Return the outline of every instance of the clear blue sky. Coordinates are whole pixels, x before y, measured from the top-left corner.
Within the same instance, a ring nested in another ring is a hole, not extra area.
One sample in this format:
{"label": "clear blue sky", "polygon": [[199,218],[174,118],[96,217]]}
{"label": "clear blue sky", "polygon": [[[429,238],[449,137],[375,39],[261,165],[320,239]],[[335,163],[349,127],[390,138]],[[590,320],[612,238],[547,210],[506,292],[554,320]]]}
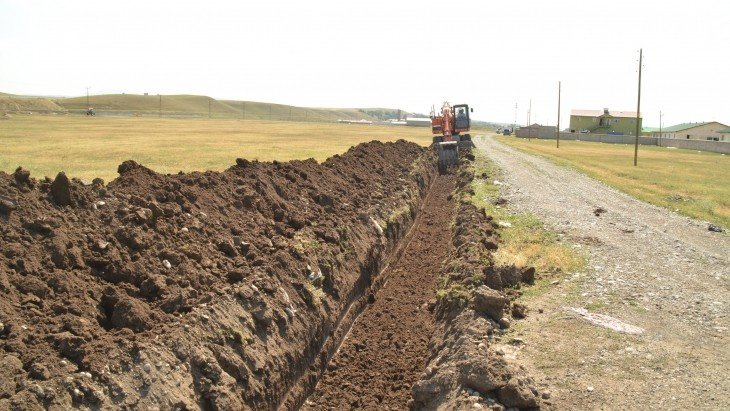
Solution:
{"label": "clear blue sky", "polygon": [[528,102],[532,99],[532,120],[554,125],[557,117],[557,82],[563,81],[562,124],[567,125],[570,108],[636,111],[638,50],[644,48],[642,107],[645,126],[659,125],[659,110],[664,111],[664,124],[716,120],[730,124],[730,29],[727,24],[730,2],[701,0],[691,1],[467,1],[277,1],[26,1],[0,0],[0,91],[21,94],[78,96],[89,87],[92,94],[121,93],[203,94],[217,98],[240,99],[322,107],[390,107],[425,113],[445,100],[471,103],[479,120],[526,123]]}

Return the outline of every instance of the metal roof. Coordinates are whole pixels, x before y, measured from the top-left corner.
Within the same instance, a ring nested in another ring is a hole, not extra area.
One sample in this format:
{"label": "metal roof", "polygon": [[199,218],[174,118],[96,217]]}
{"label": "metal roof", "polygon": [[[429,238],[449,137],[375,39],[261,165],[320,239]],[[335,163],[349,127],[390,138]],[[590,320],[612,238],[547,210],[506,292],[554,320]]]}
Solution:
{"label": "metal roof", "polygon": [[697,123],[683,123],[665,128],[661,131],[674,132],[690,129],[708,124],[714,123],[716,122],[699,122]]}
{"label": "metal roof", "polygon": [[[604,110],[586,110],[575,109],[571,110],[571,116],[600,117],[604,115]],[[629,118],[636,118],[636,112],[626,111],[612,111],[608,110],[608,115],[612,117]]]}

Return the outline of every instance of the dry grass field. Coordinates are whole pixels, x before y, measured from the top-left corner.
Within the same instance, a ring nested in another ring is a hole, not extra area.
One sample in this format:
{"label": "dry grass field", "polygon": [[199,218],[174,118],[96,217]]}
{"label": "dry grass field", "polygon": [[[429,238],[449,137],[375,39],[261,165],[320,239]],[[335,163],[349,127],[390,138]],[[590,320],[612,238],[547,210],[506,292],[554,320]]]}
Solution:
{"label": "dry grass field", "polygon": [[545,157],[559,164],[574,168],[602,181],[611,186],[644,201],[674,210],[691,217],[709,221],[730,229],[730,183],[727,176],[730,175],[730,157],[715,153],[647,146],[640,146],[639,151],[638,167],[633,166],[633,146],[629,145],[568,141],[561,141],[559,150],[553,140],[529,140],[509,137],[497,137],[498,140],[518,149]]}
{"label": "dry grass field", "polygon": [[431,143],[430,129],[423,128],[303,122],[275,122],[255,120],[213,119],[180,119],[160,118],[15,115],[8,119],[0,120],[0,171],[11,172],[19,166],[30,170],[33,177],[54,176],[60,171],[64,171],[70,176],[88,180],[98,176],[108,181],[116,177],[117,165],[126,160],[132,159],[161,173],[201,170],[223,170],[233,165],[238,157],[263,161],[313,158],[320,161],[360,143],[373,140],[392,141],[403,139],[426,145]]}

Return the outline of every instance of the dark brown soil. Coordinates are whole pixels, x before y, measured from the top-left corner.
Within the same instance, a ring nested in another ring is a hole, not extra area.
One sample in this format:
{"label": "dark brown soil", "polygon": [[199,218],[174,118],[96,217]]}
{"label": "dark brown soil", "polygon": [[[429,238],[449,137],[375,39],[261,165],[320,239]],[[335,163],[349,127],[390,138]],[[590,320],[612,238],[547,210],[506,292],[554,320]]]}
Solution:
{"label": "dark brown soil", "polygon": [[[355,299],[365,293],[409,227],[434,175],[433,154],[417,145],[403,142],[362,144],[319,165],[314,160],[285,163],[262,163],[243,160],[224,172],[160,175],[129,160],[119,167],[120,177],[105,187],[100,180],[89,186],[60,174],[56,179],[35,180],[22,169],[11,175],[0,172],[0,409],[66,409],[71,407],[113,409],[274,409],[288,397],[305,391],[313,381],[309,368],[340,326]],[[397,402],[403,406],[411,380],[401,382]],[[418,298],[406,319],[424,311]],[[404,304],[411,296],[405,291],[392,296]],[[365,348],[377,355],[376,344]],[[400,342],[394,333],[389,345]]]}
{"label": "dark brown soil", "polygon": [[506,330],[519,315],[509,319],[509,313],[516,311],[524,317],[526,307],[512,302],[522,285],[532,283],[535,278],[535,268],[495,265],[493,253],[500,245],[499,225],[481,209],[477,209],[470,200],[474,193],[471,187],[474,169],[468,165],[473,156],[465,155],[461,159],[454,197],[459,200],[450,240],[451,251],[441,267],[439,299],[435,307],[435,327],[429,343],[429,357],[426,367],[412,390],[413,401],[409,404],[412,410],[490,409],[495,410],[514,409],[528,410],[540,408],[540,398],[534,382],[525,369],[507,358],[506,353],[515,347],[499,343]]}
{"label": "dark brown soil", "polygon": [[428,353],[428,343],[434,328],[433,316],[429,309],[429,301],[433,305],[438,276],[441,264],[448,254],[451,236],[449,226],[453,219],[455,208],[450,195],[454,188],[455,177],[451,175],[439,176],[433,185],[413,228],[413,232],[399,260],[393,263],[385,272],[386,283],[374,297],[372,303],[355,322],[349,334],[329,365],[315,392],[310,396],[303,409],[346,409],[401,410],[406,408],[411,396],[411,387],[424,369]]}
{"label": "dark brown soil", "polygon": [[[35,180],[22,168],[10,175],[0,172],[0,409],[163,409],[182,410],[295,409],[302,405],[310,409],[459,409],[476,404],[528,408],[539,406],[530,379],[499,357],[491,342],[508,325],[509,299],[501,292],[535,276],[532,270],[493,266],[491,253],[499,246],[498,230],[489,217],[469,204],[469,154],[456,175],[436,177],[434,153],[413,143],[364,143],[319,165],[315,160],[265,163],[242,160],[224,172],[160,175],[130,160],[119,166],[120,177],[105,186],[102,180],[86,185],[61,173],[54,179]],[[435,300],[437,284],[449,291]]]}

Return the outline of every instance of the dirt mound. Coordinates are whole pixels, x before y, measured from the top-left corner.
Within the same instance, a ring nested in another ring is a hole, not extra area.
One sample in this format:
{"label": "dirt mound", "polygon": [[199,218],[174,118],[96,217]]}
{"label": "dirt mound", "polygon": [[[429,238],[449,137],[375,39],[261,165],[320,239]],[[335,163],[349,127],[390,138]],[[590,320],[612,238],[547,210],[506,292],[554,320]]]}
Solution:
{"label": "dirt mound", "polygon": [[509,312],[515,319],[526,316],[526,307],[511,302],[520,284],[534,282],[535,269],[495,265],[492,253],[499,247],[498,225],[482,210],[477,209],[469,200],[473,193],[470,184],[473,179],[473,171],[468,161],[474,159],[465,156],[461,160],[455,198],[460,199],[451,238],[452,250],[441,271],[442,288],[435,307],[436,326],[429,344],[430,355],[425,371],[413,387],[410,408],[416,410],[455,409],[475,409],[489,407],[493,409],[515,408],[526,409],[539,408],[540,400],[534,382],[522,367],[511,363],[506,357],[504,348],[497,344],[504,329],[510,326]]}
{"label": "dirt mound", "polygon": [[319,165],[315,160],[263,163],[241,159],[225,172],[160,175],[130,160],[119,166],[120,176],[105,187],[100,179],[88,186],[65,176],[37,181],[21,169],[10,175],[0,172],[0,295],[0,408],[32,409],[39,407],[210,409],[275,408],[296,384],[306,391],[309,368],[343,318],[356,294],[371,283],[412,219],[434,175],[432,153],[410,142],[362,144]]}

